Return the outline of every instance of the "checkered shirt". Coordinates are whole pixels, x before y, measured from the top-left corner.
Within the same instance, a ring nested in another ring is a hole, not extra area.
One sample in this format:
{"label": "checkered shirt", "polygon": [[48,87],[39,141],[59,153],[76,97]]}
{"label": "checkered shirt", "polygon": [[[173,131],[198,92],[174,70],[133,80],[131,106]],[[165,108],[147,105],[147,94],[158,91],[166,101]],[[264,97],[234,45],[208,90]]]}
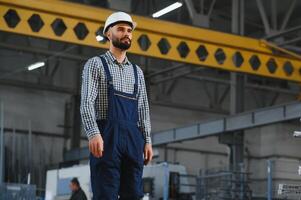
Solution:
{"label": "checkered shirt", "polygon": [[[106,75],[100,57],[96,56],[91,58],[85,63],[82,75],[81,98],[80,112],[84,129],[89,140],[97,134],[100,134],[98,126],[96,122],[98,120],[107,119],[108,113],[108,107],[107,86]],[[134,91],[134,84],[135,82],[133,66],[126,56],[125,60],[121,63],[117,63],[119,62],[109,50],[105,54],[99,55],[104,57],[107,62],[113,81],[114,88],[119,91],[132,94]],[[139,118],[138,125],[144,135],[145,143],[151,143],[151,135],[150,137],[151,128],[148,99],[143,72],[137,65],[138,81],[138,114]]]}

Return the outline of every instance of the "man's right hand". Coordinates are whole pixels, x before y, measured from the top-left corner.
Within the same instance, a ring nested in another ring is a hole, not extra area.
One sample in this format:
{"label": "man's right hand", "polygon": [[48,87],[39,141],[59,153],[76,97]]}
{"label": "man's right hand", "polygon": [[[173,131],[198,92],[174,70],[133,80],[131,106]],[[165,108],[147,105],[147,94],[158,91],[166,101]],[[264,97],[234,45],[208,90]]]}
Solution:
{"label": "man's right hand", "polygon": [[99,158],[103,156],[104,145],[103,142],[102,136],[99,134],[96,135],[92,138],[89,140],[89,149],[90,151],[93,155],[94,156]]}

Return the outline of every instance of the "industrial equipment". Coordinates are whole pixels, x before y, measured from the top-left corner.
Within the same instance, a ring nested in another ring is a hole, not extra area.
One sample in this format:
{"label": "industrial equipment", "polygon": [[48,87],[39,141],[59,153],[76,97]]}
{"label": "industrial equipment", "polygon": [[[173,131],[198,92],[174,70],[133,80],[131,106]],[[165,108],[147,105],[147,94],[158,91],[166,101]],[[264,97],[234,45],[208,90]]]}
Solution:
{"label": "industrial equipment", "polygon": [[[193,200],[193,191],[190,186],[186,170],[184,166],[176,164],[169,164],[164,162],[164,163],[149,165],[144,167],[143,178],[143,187],[145,195],[143,200]],[[90,182],[90,170],[89,165],[76,165],[71,167],[58,169],[49,170],[47,171],[46,186],[46,196],[45,200],[68,200],[71,194],[71,190],[69,189],[69,185],[70,181],[73,177],[77,177],[79,181],[82,188],[86,194],[88,199],[92,199],[92,192]]]}

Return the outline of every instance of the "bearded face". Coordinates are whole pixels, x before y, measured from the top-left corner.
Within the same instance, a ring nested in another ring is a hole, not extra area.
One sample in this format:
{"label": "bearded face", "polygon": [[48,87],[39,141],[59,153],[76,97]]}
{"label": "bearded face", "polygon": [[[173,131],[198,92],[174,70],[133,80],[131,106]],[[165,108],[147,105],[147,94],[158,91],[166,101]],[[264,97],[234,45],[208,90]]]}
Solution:
{"label": "bearded face", "polygon": [[113,34],[112,35],[112,44],[115,45],[113,46],[122,50],[126,50],[130,48],[131,46],[131,40],[128,36],[122,37],[124,38],[119,38]]}
{"label": "bearded face", "polygon": [[122,24],[118,24],[110,28],[107,35],[113,46],[122,50],[126,50],[130,48],[131,47],[132,35],[132,28],[130,25],[121,23]]}

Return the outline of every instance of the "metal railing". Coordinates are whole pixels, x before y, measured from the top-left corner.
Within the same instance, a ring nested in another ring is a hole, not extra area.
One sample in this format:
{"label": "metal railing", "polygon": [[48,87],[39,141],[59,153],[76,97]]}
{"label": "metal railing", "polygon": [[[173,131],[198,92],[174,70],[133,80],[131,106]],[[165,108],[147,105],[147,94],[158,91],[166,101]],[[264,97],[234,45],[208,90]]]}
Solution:
{"label": "metal railing", "polygon": [[0,200],[36,200],[36,187],[35,185],[19,184],[7,183],[4,183],[0,184]]}
{"label": "metal railing", "polygon": [[248,185],[249,184],[248,177],[249,173],[246,172],[243,166],[238,167],[240,168],[230,170],[226,169],[208,170],[201,172],[201,175],[197,178],[197,182],[196,199],[199,200],[206,200],[227,199],[246,200],[251,199],[252,195],[251,191]]}

